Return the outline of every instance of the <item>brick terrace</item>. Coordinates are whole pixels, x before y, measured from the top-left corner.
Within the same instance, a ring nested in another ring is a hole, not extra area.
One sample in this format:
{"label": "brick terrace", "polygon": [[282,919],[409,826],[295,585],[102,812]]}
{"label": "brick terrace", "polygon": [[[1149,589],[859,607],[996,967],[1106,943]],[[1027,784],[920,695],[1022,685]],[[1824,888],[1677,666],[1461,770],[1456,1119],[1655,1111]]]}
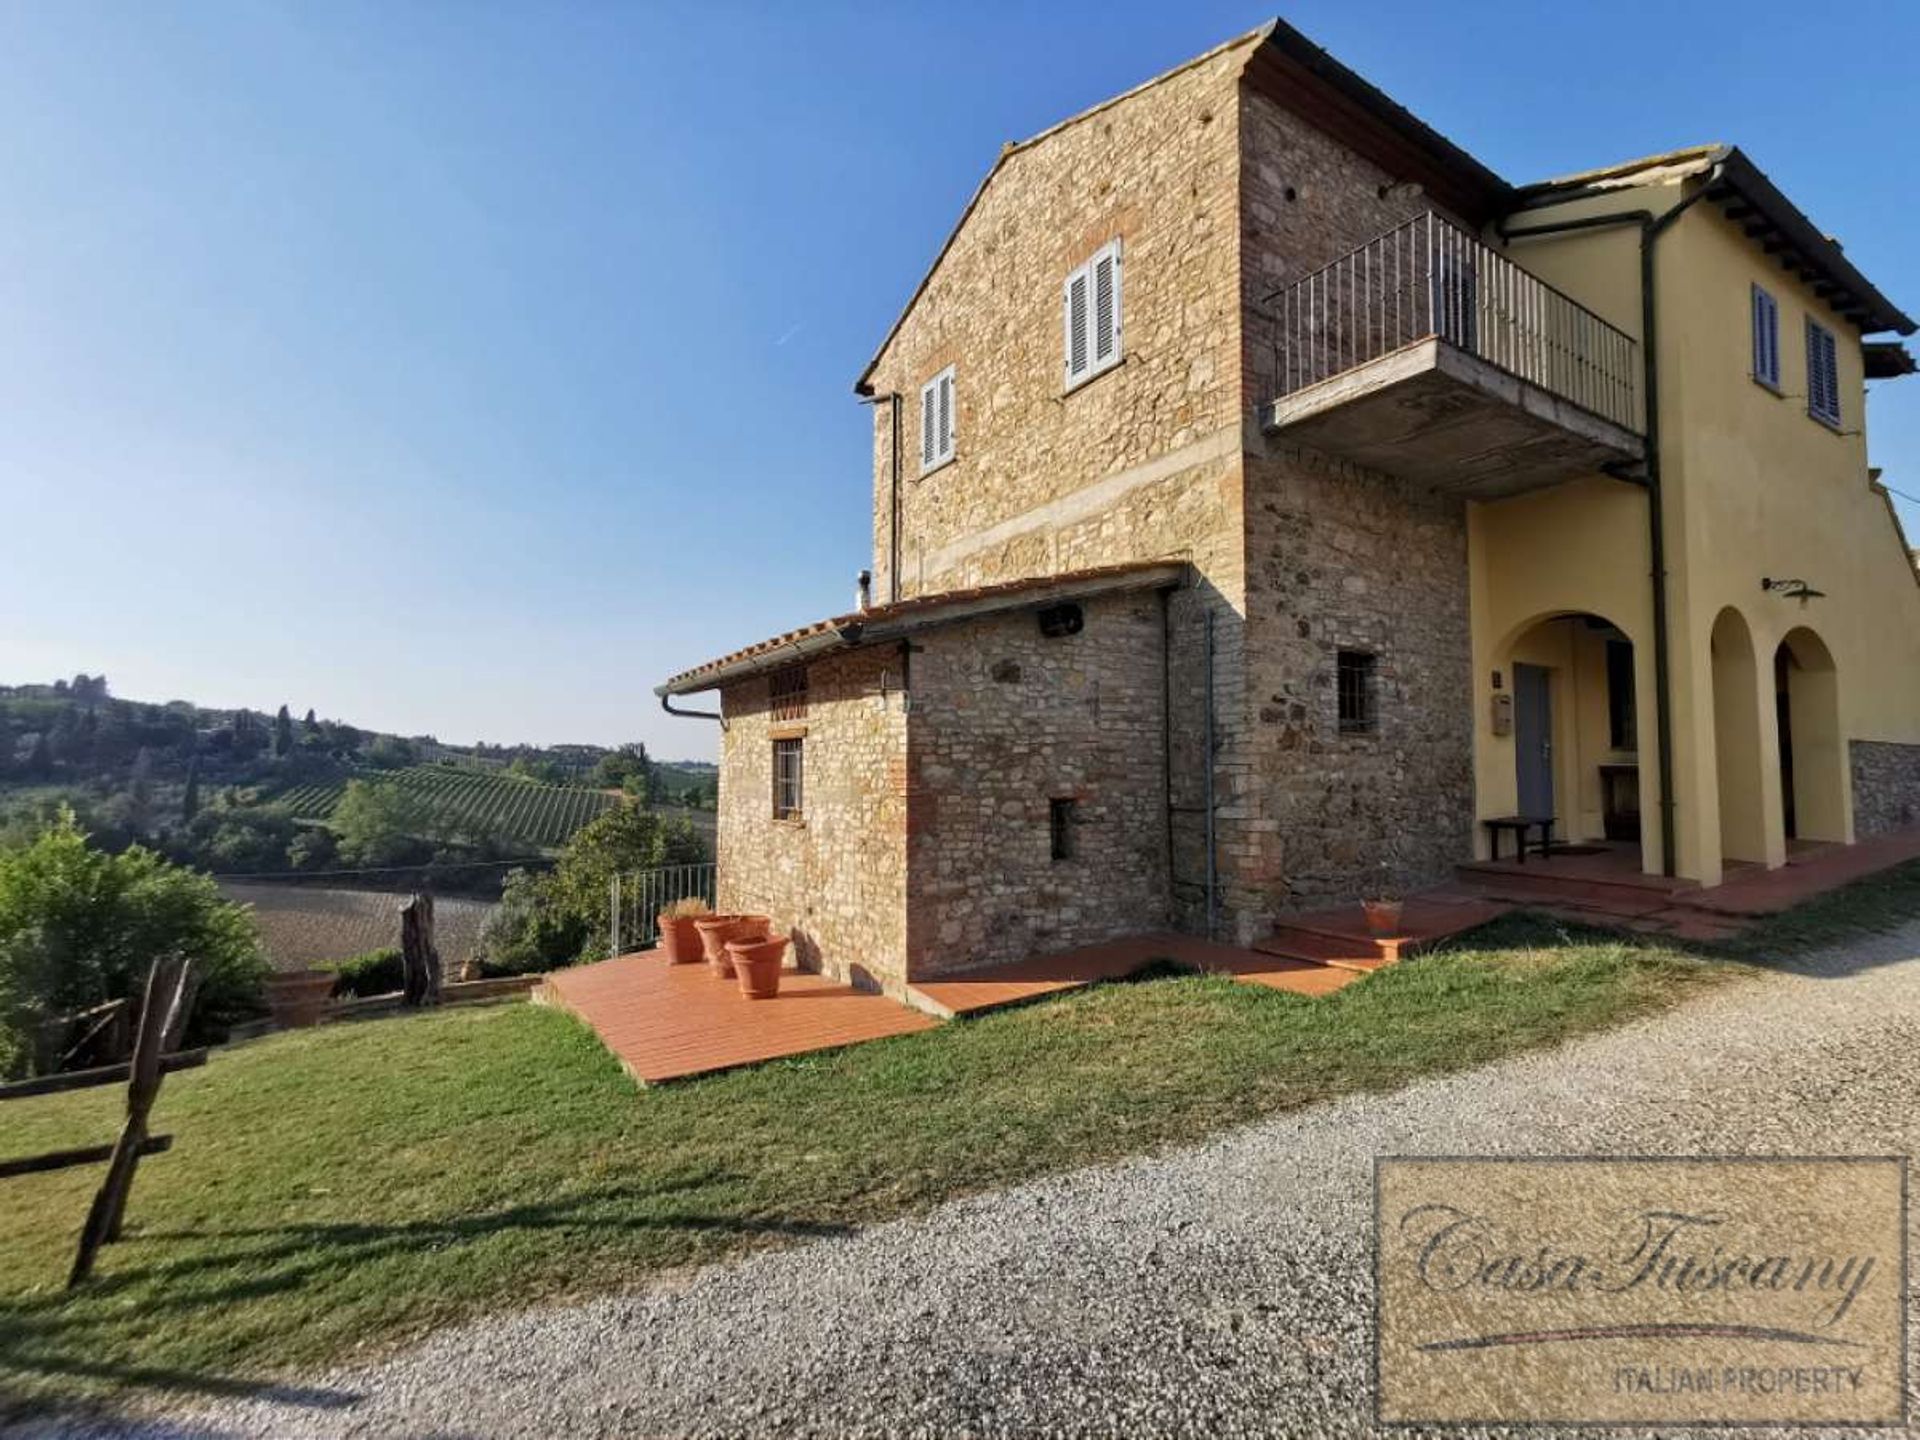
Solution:
{"label": "brick terrace", "polygon": [[1249,950],[1173,933],[1142,935],[922,981],[907,988],[908,1005],[807,972],[788,969],[775,1000],[746,1001],[733,982],[715,979],[704,965],[670,966],[654,951],[550,973],[536,998],[569,1011],[589,1025],[637,1081],[651,1083],[927,1030],[952,1017],[973,1015],[1129,976],[1158,961],[1314,999],[1331,994],[1372,972],[1486,923],[1519,905],[1583,923],[1687,940],[1721,940],[1737,934],[1760,916],[1777,912],[1858,879],[1920,857],[1920,828],[1847,845],[1802,845],[1781,870],[1741,867],[1714,889],[1638,873],[1637,849],[1625,846],[1520,865],[1513,861],[1462,866],[1460,883],[1417,896],[1406,903],[1399,935],[1371,937],[1358,906],[1292,916]]}
{"label": "brick terrace", "polygon": [[939,1022],[875,993],[865,992],[816,974],[787,970],[774,1000],[746,1001],[734,981],[715,978],[705,964],[670,966],[656,950],[549,973],[536,998],[572,1013],[590,1026],[636,1080],[651,1083],[925,1030]]}

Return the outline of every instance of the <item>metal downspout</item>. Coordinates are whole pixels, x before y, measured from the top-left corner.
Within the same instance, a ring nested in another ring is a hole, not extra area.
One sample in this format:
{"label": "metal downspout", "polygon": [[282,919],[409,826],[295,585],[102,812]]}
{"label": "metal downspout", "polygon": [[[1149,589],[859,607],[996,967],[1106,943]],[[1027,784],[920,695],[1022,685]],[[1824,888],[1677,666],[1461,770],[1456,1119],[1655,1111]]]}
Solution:
{"label": "metal downspout", "polygon": [[713,720],[719,723],[724,731],[727,723],[724,716],[718,713],[679,708],[675,707],[670,694],[660,694],[661,708],[670,715],[681,718],[697,718]]}
{"label": "metal downspout", "polygon": [[1649,525],[1649,546],[1655,675],[1655,716],[1658,756],[1658,783],[1663,876],[1676,875],[1675,816],[1673,777],[1670,647],[1660,421],[1655,246],[1659,237],[1709,191],[1720,175],[1717,166],[1697,191],[1658,216],[1645,208],[1509,230],[1504,223],[1497,229],[1503,241],[1633,224],[1640,229],[1642,334],[1641,339]]}
{"label": "metal downspout", "polygon": [[890,393],[890,418],[891,464],[889,517],[890,539],[888,578],[888,598],[891,603],[900,600],[901,498],[901,394],[897,390]]}
{"label": "metal downspout", "polygon": [[1171,922],[1178,884],[1175,866],[1175,835],[1172,725],[1172,642],[1171,591],[1163,588],[1159,592],[1162,639],[1162,738],[1164,837],[1168,891],[1168,918]]}
{"label": "metal downspout", "polygon": [[1215,804],[1215,614],[1210,608],[1206,615],[1205,639],[1204,768],[1204,784],[1207,935],[1208,940],[1217,939],[1217,870]]}

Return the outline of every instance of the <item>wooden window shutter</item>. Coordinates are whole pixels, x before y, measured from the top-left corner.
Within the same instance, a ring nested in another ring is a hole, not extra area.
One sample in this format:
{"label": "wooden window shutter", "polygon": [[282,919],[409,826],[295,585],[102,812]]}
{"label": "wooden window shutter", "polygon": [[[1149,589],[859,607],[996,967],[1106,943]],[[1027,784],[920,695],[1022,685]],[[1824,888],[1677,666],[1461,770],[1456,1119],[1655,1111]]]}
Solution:
{"label": "wooden window shutter", "polygon": [[930,383],[923,387],[921,394],[921,422],[920,429],[921,451],[921,467],[923,471],[931,468],[935,462],[936,452],[936,425],[937,417],[936,384]]}
{"label": "wooden window shutter", "polygon": [[1807,392],[1809,413],[1834,425],[1840,424],[1840,408],[1837,369],[1837,344],[1832,332],[1809,319],[1807,323]]}
{"label": "wooden window shutter", "polygon": [[1111,361],[1117,353],[1119,337],[1118,288],[1118,251],[1110,247],[1095,258],[1092,268],[1093,332],[1092,361],[1096,366]]}
{"label": "wooden window shutter", "polygon": [[937,380],[938,411],[937,438],[938,457],[943,459],[952,457],[954,443],[953,408],[953,374],[950,369]]}
{"label": "wooden window shutter", "polygon": [[1083,377],[1090,368],[1088,298],[1088,274],[1083,266],[1071,274],[1066,282],[1064,311],[1066,378],[1071,383]]}
{"label": "wooden window shutter", "polygon": [[1770,293],[1756,284],[1752,288],[1752,361],[1754,377],[1775,388],[1779,385],[1778,317],[1776,303]]}

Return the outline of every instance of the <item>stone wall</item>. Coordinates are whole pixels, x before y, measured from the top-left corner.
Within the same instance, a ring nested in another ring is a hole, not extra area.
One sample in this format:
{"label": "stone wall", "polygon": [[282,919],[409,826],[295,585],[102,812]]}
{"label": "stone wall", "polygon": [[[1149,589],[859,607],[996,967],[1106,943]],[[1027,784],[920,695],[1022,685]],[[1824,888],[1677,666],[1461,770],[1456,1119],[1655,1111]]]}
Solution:
{"label": "stone wall", "polygon": [[[1266,295],[1431,207],[1426,196],[1391,192],[1394,177],[1241,82],[1244,44],[1225,49],[1011,151],[989,179],[869,377],[876,394],[899,393],[900,595],[1177,554],[1193,563],[1197,584],[1171,600],[1171,915],[1185,930],[1207,930],[1205,791],[1214,781],[1219,936],[1252,938],[1276,912],[1370,888],[1386,858],[1412,879],[1436,878],[1469,853],[1472,809],[1464,516],[1404,484],[1302,456],[1270,459],[1253,417],[1277,385]],[[1123,241],[1123,363],[1068,393],[1062,377],[1061,284],[1070,269],[1115,235]],[[1383,733],[1368,740],[1333,735],[1333,653],[1344,643],[1380,653]],[[893,515],[894,407],[873,407],[875,595],[889,597]],[[921,476],[918,387],[950,363],[956,370],[956,459]],[[1211,756],[1202,738],[1209,703],[1215,720]],[[1214,643],[1210,691],[1205,648],[1210,619]]]}
{"label": "stone wall", "polygon": [[[1164,715],[1163,609],[1156,593],[1103,596],[1083,604],[1084,629],[1076,635],[1047,639],[1030,611],[929,632],[914,651],[909,746],[909,970],[914,979],[1166,928],[1169,905]],[[1049,801],[1075,801],[1071,858],[1052,859]]]}
{"label": "stone wall", "polygon": [[[906,947],[906,716],[900,691],[902,670],[899,650],[889,647],[839,654],[811,664],[805,720],[777,724],[769,714],[769,678],[756,677],[725,689],[718,826],[719,902],[721,910],[769,914],[778,929],[794,934],[796,957],[805,967],[867,985],[897,988],[904,983]],[[779,734],[803,735],[805,813],[799,821],[774,820],[771,747]]]}
{"label": "stone wall", "polygon": [[1920,745],[1887,742],[1854,740],[1849,745],[1856,838],[1867,838],[1920,824]]}
{"label": "stone wall", "polygon": [[[1191,551],[1225,551],[1239,519],[1229,474],[1240,418],[1239,281],[1235,248],[1238,75],[1251,42],[1241,42],[1006,153],[879,359],[869,382],[876,394],[901,394],[902,595]],[[1068,392],[1063,373],[1062,286],[1071,269],[1116,236],[1122,243],[1122,362]],[[948,365],[955,366],[956,458],[923,477],[919,465],[919,386]],[[875,594],[888,597],[892,407],[874,405]],[[1209,574],[1222,591],[1237,592],[1238,576]],[[1209,566],[1227,558],[1218,552],[1194,557]]]}
{"label": "stone wall", "polygon": [[[1275,447],[1269,455],[1247,457],[1249,548],[1248,690],[1253,707],[1252,774],[1232,813],[1242,822],[1233,868],[1236,878],[1275,911],[1352,898],[1388,879],[1401,888],[1436,882],[1471,854],[1473,805],[1471,646],[1464,504],[1311,452]],[[1367,734],[1340,733],[1335,658],[1342,648],[1374,654],[1377,730]]]}
{"label": "stone wall", "polygon": [[1289,111],[1261,92],[1245,89],[1240,110],[1240,262],[1245,305],[1243,336],[1244,407],[1249,409],[1278,397],[1277,333],[1266,297],[1428,210],[1443,210],[1424,193],[1393,193],[1395,177]]}

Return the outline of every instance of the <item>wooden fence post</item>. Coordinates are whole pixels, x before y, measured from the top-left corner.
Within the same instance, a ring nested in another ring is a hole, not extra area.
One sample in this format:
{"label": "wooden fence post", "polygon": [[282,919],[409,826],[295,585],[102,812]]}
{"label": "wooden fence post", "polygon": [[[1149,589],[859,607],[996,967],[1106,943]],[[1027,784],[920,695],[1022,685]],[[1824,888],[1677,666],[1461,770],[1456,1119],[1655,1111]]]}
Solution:
{"label": "wooden fence post", "polygon": [[117,1237],[139,1158],[148,1142],[147,1122],[163,1076],[161,1062],[163,1038],[184,998],[189,967],[184,960],[173,956],[155,962],[149,972],[131,1065],[127,1097],[127,1117],[108,1164],[108,1170],[90,1208],[67,1285],[70,1290],[89,1277],[99,1245]]}
{"label": "wooden fence post", "polygon": [[437,1005],[441,1002],[442,969],[434,938],[434,902],[430,893],[413,894],[401,908],[401,942],[403,965],[403,1004],[409,1007]]}

